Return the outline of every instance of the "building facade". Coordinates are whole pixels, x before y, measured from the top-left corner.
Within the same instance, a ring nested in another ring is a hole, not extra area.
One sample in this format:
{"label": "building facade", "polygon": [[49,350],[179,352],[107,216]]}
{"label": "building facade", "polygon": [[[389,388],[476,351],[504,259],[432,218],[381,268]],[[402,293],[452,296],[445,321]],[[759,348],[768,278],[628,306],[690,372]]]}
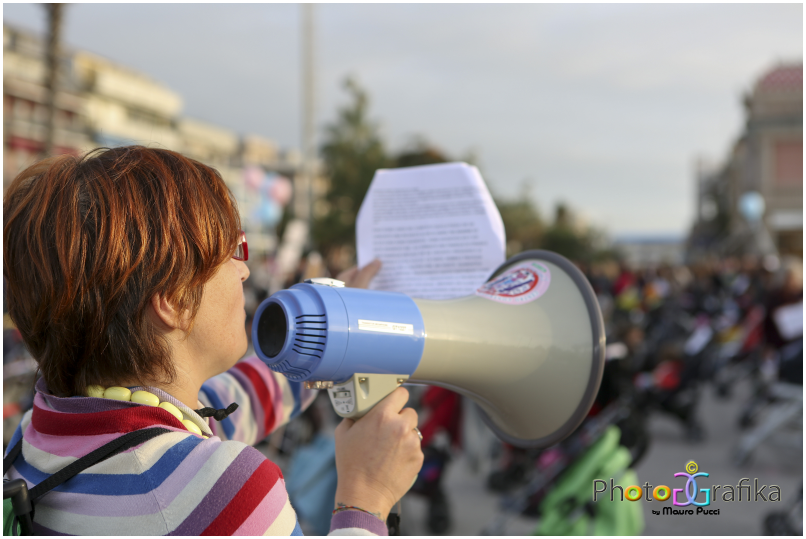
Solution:
{"label": "building facade", "polygon": [[[4,127],[3,132],[3,180],[4,190],[19,172],[42,157],[45,145],[47,112],[45,80],[46,74],[44,58],[45,54],[44,46],[41,40],[31,35],[4,25],[3,74]],[[77,155],[92,148],[95,144],[89,135],[85,112],[86,102],[84,94],[73,74],[71,54],[67,53],[61,59],[59,72],[60,90],[56,96],[54,147],[55,153],[68,153]]]}
{"label": "building facade", "polygon": [[[95,147],[113,147],[136,144],[174,150],[216,168],[237,199],[245,227],[250,237],[250,250],[255,257],[275,251],[277,241],[272,227],[251,217],[260,213],[255,206],[266,200],[247,189],[244,172],[246,166],[257,167],[266,174],[283,176],[294,182],[303,167],[301,153],[296,150],[281,151],[273,140],[253,135],[241,136],[231,130],[182,115],[183,99],[177,92],[144,74],[92,53],[63,48],[56,118],[55,153],[81,154]],[[45,53],[43,39],[27,32],[4,25],[3,75],[4,101],[4,190],[21,170],[43,157],[47,109],[45,105]],[[320,162],[314,165],[313,199],[321,199],[329,186]]]}
{"label": "building facade", "polygon": [[[778,254],[802,257],[803,231],[803,100],[802,63],[776,65],[760,77],[744,100],[746,118],[745,127],[722,165],[715,167],[697,166],[697,217],[689,239],[688,254],[693,259],[709,255]],[[758,208],[761,213],[758,221],[752,220],[742,208],[749,195],[762,202]]]}

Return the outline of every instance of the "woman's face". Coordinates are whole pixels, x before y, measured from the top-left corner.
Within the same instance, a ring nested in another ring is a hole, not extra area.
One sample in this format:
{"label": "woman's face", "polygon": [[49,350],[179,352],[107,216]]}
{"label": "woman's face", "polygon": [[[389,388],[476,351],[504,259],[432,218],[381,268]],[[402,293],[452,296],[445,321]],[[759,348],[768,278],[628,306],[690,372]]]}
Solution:
{"label": "woman's face", "polygon": [[244,306],[243,282],[249,277],[250,271],[244,262],[230,259],[221,266],[212,279],[205,284],[201,304],[188,340],[189,349],[198,365],[204,372],[206,376],[210,377],[225,371],[234,365],[245,353],[248,347],[245,325],[246,312]]}

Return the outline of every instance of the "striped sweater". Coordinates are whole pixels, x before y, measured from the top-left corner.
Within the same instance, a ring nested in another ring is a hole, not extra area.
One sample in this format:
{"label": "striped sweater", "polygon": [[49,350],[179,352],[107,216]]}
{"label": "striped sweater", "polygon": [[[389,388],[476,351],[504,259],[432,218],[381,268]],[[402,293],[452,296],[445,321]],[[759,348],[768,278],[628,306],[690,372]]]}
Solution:
{"label": "striped sweater", "polygon": [[[10,443],[9,449],[23,436],[22,452],[6,476],[11,479],[24,478],[31,488],[60,469],[124,433],[159,425],[171,431],[93,466],[45,495],[37,504],[34,523],[37,534],[62,535],[302,535],[295,512],[290,504],[281,470],[251,446],[300,413],[312,402],[316,394],[272,371],[255,357],[238,362],[232,369],[205,382],[199,395],[199,406],[222,408],[235,401],[240,408],[220,423],[199,417],[195,412],[165,392],[152,387],[134,388],[152,392],[162,400],[174,404],[203,431],[204,436],[193,435],[170,413],[159,408],[134,403],[87,397],[60,398],[49,395],[43,380],[39,380],[32,410],[25,414]],[[386,528],[378,518],[354,511],[345,511],[332,518],[331,535],[386,535]]]}

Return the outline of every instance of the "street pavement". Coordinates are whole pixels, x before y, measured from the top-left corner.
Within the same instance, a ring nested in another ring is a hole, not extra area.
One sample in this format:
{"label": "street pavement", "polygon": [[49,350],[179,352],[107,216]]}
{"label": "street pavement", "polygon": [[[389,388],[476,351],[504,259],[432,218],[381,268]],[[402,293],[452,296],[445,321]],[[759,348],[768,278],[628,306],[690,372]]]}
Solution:
{"label": "street pavement", "polygon": [[[716,485],[737,485],[741,478],[748,477],[750,486],[757,477],[759,485],[778,485],[781,489],[782,502],[746,501],[723,502],[721,498],[713,501],[710,507],[720,511],[719,515],[657,515],[651,512],[666,506],[672,507],[672,502],[633,502],[642,504],[645,518],[644,535],[763,535],[762,523],[766,514],[779,510],[795,495],[803,477],[803,458],[802,445],[798,449],[788,448],[775,438],[762,444],[753,454],[746,466],[738,467],[732,463],[732,453],[743,433],[736,426],[740,408],[750,394],[749,385],[738,386],[731,399],[719,400],[710,386],[704,387],[700,411],[706,437],[701,443],[686,442],[680,424],[671,418],[653,414],[650,419],[649,429],[652,439],[650,448],[636,469],[641,485],[646,481],[655,486],[663,484],[676,488],[684,488],[684,478],[674,478],[675,473],[684,472],[686,463],[692,460],[698,464],[699,471],[709,473],[709,477],[698,477],[699,489]],[[448,469],[445,479],[454,522],[449,535],[479,535],[500,517],[499,498],[486,490],[484,485],[488,468],[475,475],[468,458],[459,455]],[[403,500],[402,530],[405,535],[430,535],[424,523],[427,511],[425,500],[409,493]],[[503,529],[497,528],[502,535],[531,535],[539,520],[511,515],[506,518]],[[802,429],[795,435],[802,441]],[[742,499],[747,500],[746,489]]]}
{"label": "street pavement", "polygon": [[[765,515],[780,510],[795,495],[803,477],[802,423],[795,435],[800,445],[796,449],[782,444],[781,436],[774,437],[757,448],[743,467],[733,465],[732,454],[743,434],[736,425],[740,409],[750,394],[749,384],[737,386],[732,397],[724,400],[716,397],[711,386],[704,387],[700,407],[700,416],[705,432],[705,439],[698,443],[686,441],[680,424],[672,418],[655,413],[650,416],[649,426],[651,445],[636,469],[641,487],[646,481],[655,486],[662,484],[675,488],[684,488],[684,478],[676,478],[673,474],[685,471],[686,462],[695,461],[700,471],[710,475],[698,478],[698,489],[715,485],[737,485],[741,478],[748,478],[750,486],[757,477],[759,485],[778,485],[781,489],[781,503],[747,500],[746,489],[743,494],[743,501],[725,502],[720,498],[712,501],[710,508],[719,509],[719,515],[664,515],[660,509],[665,506],[672,507],[671,501],[634,502],[642,505],[645,522],[644,535],[763,535],[762,525]],[[458,453],[450,463],[443,479],[450,503],[453,524],[447,535],[482,535],[485,531],[497,535],[531,535],[538,525],[539,520],[504,512],[500,506],[500,496],[488,491],[485,486],[487,476],[491,470],[492,458],[472,459],[465,453]],[[428,507],[424,498],[411,493],[402,499],[401,531],[403,535],[431,535],[425,524]],[[263,445],[262,450],[286,471],[287,461]],[[482,439],[476,438],[477,447],[489,444]],[[653,515],[653,509],[662,513]],[[701,503],[704,495],[696,499]]]}

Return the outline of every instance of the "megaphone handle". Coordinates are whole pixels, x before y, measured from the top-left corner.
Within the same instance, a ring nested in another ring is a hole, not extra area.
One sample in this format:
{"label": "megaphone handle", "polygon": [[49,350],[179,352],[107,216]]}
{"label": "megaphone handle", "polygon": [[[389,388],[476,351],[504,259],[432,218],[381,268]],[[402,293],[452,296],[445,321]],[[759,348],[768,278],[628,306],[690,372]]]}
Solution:
{"label": "megaphone handle", "polygon": [[339,416],[357,420],[368,412],[372,407],[406,381],[410,375],[366,373],[356,373],[348,381],[335,385],[328,389],[328,394],[335,411]]}

